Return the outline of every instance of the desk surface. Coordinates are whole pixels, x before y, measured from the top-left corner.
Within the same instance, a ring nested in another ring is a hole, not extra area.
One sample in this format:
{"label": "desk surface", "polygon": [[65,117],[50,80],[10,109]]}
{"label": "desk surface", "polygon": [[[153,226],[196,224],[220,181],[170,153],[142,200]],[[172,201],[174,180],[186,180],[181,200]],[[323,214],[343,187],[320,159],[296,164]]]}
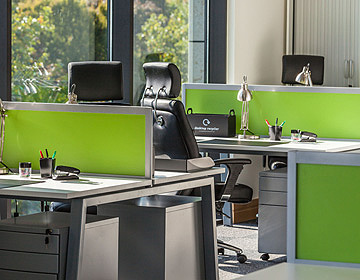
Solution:
{"label": "desk surface", "polygon": [[288,263],[282,263],[262,270],[251,273],[243,277],[235,279],[242,280],[317,280],[321,279],[332,280],[353,280],[360,279],[360,269],[353,268],[335,267],[315,265],[298,264]]}
{"label": "desk surface", "polygon": [[290,139],[278,141],[272,141],[267,138],[262,138],[258,140],[249,140],[234,138],[223,138],[201,137],[196,137],[200,150],[217,150],[220,152],[228,152],[232,151],[236,152],[253,153],[286,153],[292,150],[311,151],[336,152],[341,152],[348,151],[360,148],[360,142],[358,141],[326,140],[321,140],[321,139],[314,143],[308,142],[292,142]]}
{"label": "desk surface", "polygon": [[49,198],[63,200],[109,193],[137,189],[143,189],[148,187],[176,182],[209,176],[224,172],[224,168],[214,168],[212,169],[190,173],[174,172],[156,171],[153,180],[148,179],[126,178],[120,176],[80,175],[80,180],[58,181],[50,179],[42,179],[39,174],[32,175],[31,178],[20,178],[18,174],[12,175],[0,175],[0,196],[36,198]]}

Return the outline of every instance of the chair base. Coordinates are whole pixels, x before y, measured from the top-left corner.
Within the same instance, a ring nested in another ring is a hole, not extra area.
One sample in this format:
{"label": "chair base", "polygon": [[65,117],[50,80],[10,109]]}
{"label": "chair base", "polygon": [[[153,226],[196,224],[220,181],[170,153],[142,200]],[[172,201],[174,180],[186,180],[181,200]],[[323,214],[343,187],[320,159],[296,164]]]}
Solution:
{"label": "chair base", "polygon": [[243,254],[243,250],[237,247],[226,243],[218,239],[217,242],[217,244],[219,251],[223,253],[224,248],[225,249],[235,252],[237,256],[237,260],[241,263],[245,263],[247,259],[246,255]]}

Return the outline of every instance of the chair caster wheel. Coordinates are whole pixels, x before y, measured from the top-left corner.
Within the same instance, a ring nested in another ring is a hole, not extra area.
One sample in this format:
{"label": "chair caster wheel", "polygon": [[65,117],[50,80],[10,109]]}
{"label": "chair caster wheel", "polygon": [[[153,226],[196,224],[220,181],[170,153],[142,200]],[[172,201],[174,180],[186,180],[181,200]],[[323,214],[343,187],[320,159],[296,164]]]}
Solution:
{"label": "chair caster wheel", "polygon": [[218,254],[224,255],[224,251],[225,252],[224,248],[218,248]]}
{"label": "chair caster wheel", "polygon": [[270,258],[269,254],[265,253],[266,254],[262,254],[260,258],[264,261],[268,261]]}
{"label": "chair caster wheel", "polygon": [[240,263],[244,263],[248,260],[247,259],[246,255],[239,253],[237,253],[237,259],[239,262]]}

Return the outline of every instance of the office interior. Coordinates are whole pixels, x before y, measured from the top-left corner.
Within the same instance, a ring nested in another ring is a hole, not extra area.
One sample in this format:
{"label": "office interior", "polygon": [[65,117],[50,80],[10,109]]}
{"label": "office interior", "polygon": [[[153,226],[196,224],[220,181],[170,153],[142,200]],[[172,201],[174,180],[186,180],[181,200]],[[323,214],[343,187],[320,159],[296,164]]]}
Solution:
{"label": "office interior", "polygon": [[[0,279],[285,279],[360,279],[360,227],[356,225],[359,196],[360,134],[356,129],[360,120],[357,108],[359,100],[358,35],[360,4],[359,0],[240,0],[217,1],[213,0],[96,0],[52,1],[9,0],[0,3],[0,120],[0,161],[2,165],[0,179]],[[236,231],[238,225],[247,225],[255,223],[257,260],[251,259],[240,243],[218,239],[217,229]],[[232,269],[227,269],[225,256],[230,256]],[[279,264],[274,259],[279,255],[284,256]],[[220,129],[213,124],[222,121]],[[67,29],[72,24],[78,28]]]}

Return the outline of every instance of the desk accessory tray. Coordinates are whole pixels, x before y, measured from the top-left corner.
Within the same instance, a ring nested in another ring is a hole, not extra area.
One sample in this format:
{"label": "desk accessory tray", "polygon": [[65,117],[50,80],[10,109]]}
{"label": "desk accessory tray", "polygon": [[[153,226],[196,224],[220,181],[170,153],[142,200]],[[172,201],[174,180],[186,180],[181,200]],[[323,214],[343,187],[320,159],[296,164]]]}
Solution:
{"label": "desk accessory tray", "polygon": [[171,171],[186,172],[193,172],[206,169],[209,169],[215,166],[214,162],[210,157],[206,157],[191,159],[178,159],[160,158],[156,157],[155,160],[155,170]]}

